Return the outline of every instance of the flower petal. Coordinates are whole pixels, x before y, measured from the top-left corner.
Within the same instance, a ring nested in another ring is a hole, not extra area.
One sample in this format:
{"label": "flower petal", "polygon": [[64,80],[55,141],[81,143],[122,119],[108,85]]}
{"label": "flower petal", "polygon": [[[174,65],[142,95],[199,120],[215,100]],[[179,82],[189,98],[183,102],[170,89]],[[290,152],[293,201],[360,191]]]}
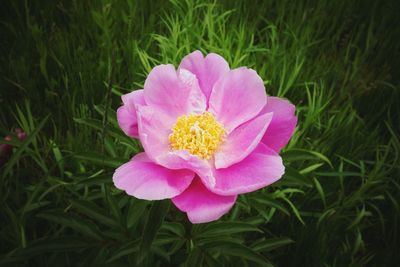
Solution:
{"label": "flower petal", "polygon": [[121,97],[124,105],[117,109],[117,119],[120,127],[126,135],[131,137],[138,138],[138,127],[136,111],[136,105],[145,105],[143,94],[143,90],[137,90],[130,93],[126,94]]}
{"label": "flower petal", "polygon": [[261,112],[262,113],[273,112],[273,117],[271,122],[269,126],[262,139],[262,142],[271,148],[278,152],[287,144],[294,132],[297,122],[297,118],[295,115],[295,106],[288,101],[284,99],[276,97],[268,97],[268,101],[266,105]]}
{"label": "flower petal", "polygon": [[156,158],[156,159],[159,164],[171,169],[187,169],[191,170],[200,176],[204,183],[210,186],[215,186],[215,179],[213,173],[212,161],[204,160],[196,156],[191,154],[186,150],[177,150],[175,151],[170,151]]}
{"label": "flower petal", "polygon": [[256,148],[268,127],[270,123],[274,113],[267,113],[259,116],[241,125],[235,129],[228,135],[226,139],[221,145],[218,150],[215,154],[215,167],[218,169],[222,168],[226,168],[234,164],[239,162],[245,158]]}
{"label": "flower petal", "polygon": [[122,106],[118,108],[117,113],[117,117],[118,123],[120,127],[126,135],[131,136],[129,137],[137,138],[139,134],[138,133],[138,128],[136,115],[135,113],[131,113],[126,106]]}
{"label": "flower petal", "polygon": [[267,97],[262,79],[258,75],[254,70],[249,69],[242,67],[228,72],[216,82],[211,93],[209,101],[209,111],[215,115],[218,121],[222,123],[227,131],[229,133],[238,126],[247,121],[253,118],[260,112],[267,102]]}
{"label": "flower petal", "polygon": [[138,106],[137,108],[138,124],[140,140],[142,144],[147,155],[154,161],[156,157],[170,150],[169,140],[168,137],[171,132],[171,128],[175,122],[175,120],[158,109],[151,106]]}
{"label": "flower petal", "polygon": [[116,187],[127,192],[126,193],[140,199],[153,200],[157,200],[171,198],[176,196],[183,192],[191,183],[195,174],[188,170],[171,170],[158,165],[152,162],[145,153],[139,153],[128,162],[119,167],[115,172],[113,176],[113,180]]}
{"label": "flower petal", "polygon": [[210,162],[206,160],[201,159],[185,150],[181,150],[171,151],[170,145],[168,137],[171,132],[172,125],[176,122],[169,117],[153,107],[147,106],[140,106],[137,110],[139,125],[140,140],[148,157],[158,164],[170,169],[189,169],[199,174],[206,181],[212,185],[215,184],[212,173]]}
{"label": "flower petal", "polygon": [[281,158],[276,152],[260,142],[258,146],[250,155],[240,162],[225,169],[218,169],[214,172],[216,183],[214,187],[206,186],[213,192],[222,195],[235,195],[254,191],[271,184],[281,178],[284,173],[284,166]]}
{"label": "flower petal", "polygon": [[191,185],[181,194],[173,198],[172,201],[178,209],[182,211],[187,213],[189,220],[193,223],[203,223],[213,221],[218,219],[228,212],[232,207],[236,200],[237,196],[222,196],[215,194],[211,192],[204,186],[200,180],[195,178]]}
{"label": "flower petal", "polygon": [[207,99],[209,98],[212,89],[216,81],[224,74],[229,71],[229,66],[225,59],[219,55],[214,53],[210,53],[205,58],[200,51],[195,51],[190,54],[184,57],[180,64],[179,69],[185,69],[196,75],[199,82],[200,87]]}
{"label": "flower petal", "polygon": [[135,106],[138,105],[146,105],[144,98],[144,93],[143,95],[144,90],[142,89],[133,91],[132,92],[121,96],[121,98],[123,102],[124,105],[128,107],[128,109],[132,112],[136,112]]}
{"label": "flower petal", "polygon": [[144,97],[147,105],[156,107],[161,110],[167,115],[176,119],[179,116],[190,113],[203,113],[206,108],[206,99],[199,86],[195,75],[186,70],[177,72],[174,67],[175,66],[168,64],[170,65],[160,65],[153,68],[146,80],[144,86]]}

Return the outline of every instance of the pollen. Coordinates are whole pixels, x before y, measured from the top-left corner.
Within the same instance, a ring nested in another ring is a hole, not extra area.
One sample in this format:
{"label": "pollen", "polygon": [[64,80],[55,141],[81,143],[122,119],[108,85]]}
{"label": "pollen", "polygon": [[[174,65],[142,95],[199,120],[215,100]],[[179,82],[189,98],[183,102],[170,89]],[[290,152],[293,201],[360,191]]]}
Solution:
{"label": "pollen", "polygon": [[184,115],[179,117],[172,128],[172,132],[169,136],[170,145],[172,150],[186,150],[190,153],[204,159],[210,159],[213,154],[215,153],[219,146],[224,140],[225,134],[225,130],[222,124],[221,125],[210,112],[206,112],[200,115]]}

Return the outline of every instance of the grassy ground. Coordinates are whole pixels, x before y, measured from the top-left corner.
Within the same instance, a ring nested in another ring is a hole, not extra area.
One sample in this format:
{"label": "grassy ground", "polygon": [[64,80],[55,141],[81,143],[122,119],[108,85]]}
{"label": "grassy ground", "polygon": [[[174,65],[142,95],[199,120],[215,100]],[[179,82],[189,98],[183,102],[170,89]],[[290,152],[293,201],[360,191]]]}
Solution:
{"label": "grassy ground", "polygon": [[[227,266],[400,266],[400,217],[400,90],[400,31],[397,18],[400,8],[396,1],[195,1],[94,1],[4,1],[1,8],[0,105],[0,135],[5,136],[19,126],[29,135],[25,141],[12,140],[13,152],[1,168],[0,195],[0,264],[7,266]],[[232,211],[218,222],[193,226],[168,201],[151,203],[130,198],[113,187],[111,177],[114,169],[142,149],[138,143],[124,136],[116,124],[115,111],[120,104],[120,95],[142,87],[147,73],[160,62],[178,64],[183,56],[196,49],[222,54],[234,68],[243,65],[255,68],[265,82],[268,94],[286,97],[296,104],[299,123],[294,137],[282,154],[287,170],[283,179],[272,186],[240,197]],[[163,222],[161,214],[169,208]]]}

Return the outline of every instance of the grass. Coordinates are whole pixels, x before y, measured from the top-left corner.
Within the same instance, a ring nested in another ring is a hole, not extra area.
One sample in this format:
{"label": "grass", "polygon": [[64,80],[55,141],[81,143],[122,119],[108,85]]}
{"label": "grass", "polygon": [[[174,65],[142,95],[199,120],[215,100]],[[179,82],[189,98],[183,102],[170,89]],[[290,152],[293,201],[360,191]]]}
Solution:
{"label": "grass", "polygon": [[[12,140],[13,152],[1,168],[0,195],[0,263],[5,266],[272,266],[399,266],[400,224],[400,134],[399,31],[396,11],[400,9],[397,1],[299,1],[155,1],[75,1],[6,1],[1,11],[0,133],[5,136],[19,126],[29,135],[25,141]],[[245,65],[254,68],[264,80],[268,94],[287,98],[297,106],[298,127],[290,143],[282,153],[286,168],[285,177],[271,187],[241,196],[231,212],[218,222],[191,226],[184,215],[166,201],[152,203],[128,197],[113,186],[111,179],[114,169],[142,149],[139,143],[124,136],[117,126],[114,112],[120,104],[120,95],[142,87],[147,73],[158,63],[173,63],[176,67],[183,56],[196,49],[218,53],[226,58],[232,68]]]}

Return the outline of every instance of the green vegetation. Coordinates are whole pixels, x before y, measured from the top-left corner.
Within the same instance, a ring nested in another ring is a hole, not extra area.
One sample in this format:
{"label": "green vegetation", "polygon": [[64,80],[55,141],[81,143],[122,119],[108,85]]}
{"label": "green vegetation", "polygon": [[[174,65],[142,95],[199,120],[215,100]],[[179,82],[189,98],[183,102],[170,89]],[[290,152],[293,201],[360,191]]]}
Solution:
{"label": "green vegetation", "polygon": [[[16,127],[22,128],[29,136],[24,140],[0,141],[14,145],[13,151],[0,170],[0,266],[303,266],[400,266],[400,67],[400,29],[398,25],[399,1],[195,1],[108,1],[104,0],[66,1],[19,1],[3,1],[1,10],[0,101],[0,135],[10,135]],[[193,226],[169,201],[147,202],[131,198],[114,187],[111,179],[114,169],[142,149],[139,143],[125,136],[116,124],[115,111],[120,104],[120,95],[142,87],[147,74],[156,64],[169,62],[178,65],[183,56],[197,49],[219,53],[234,67],[245,65],[254,68],[265,81],[268,94],[288,98],[296,105],[299,122],[295,135],[282,154],[287,168],[284,178],[272,186],[240,197],[230,213],[217,222]]]}

